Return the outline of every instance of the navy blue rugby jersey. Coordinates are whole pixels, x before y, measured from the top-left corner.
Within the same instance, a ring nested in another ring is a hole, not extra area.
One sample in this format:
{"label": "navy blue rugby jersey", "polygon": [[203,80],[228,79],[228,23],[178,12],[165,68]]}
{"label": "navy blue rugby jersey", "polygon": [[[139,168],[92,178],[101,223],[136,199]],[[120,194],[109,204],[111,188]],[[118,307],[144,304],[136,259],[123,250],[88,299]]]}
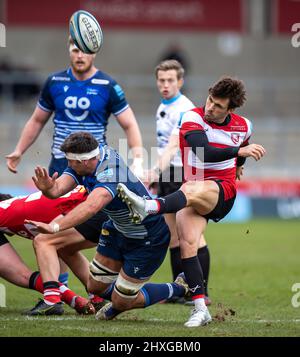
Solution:
{"label": "navy blue rugby jersey", "polygon": [[106,130],[110,114],[118,115],[129,107],[123,91],[116,81],[106,74],[98,70],[95,75],[88,79],[83,81],[78,80],[74,77],[70,68],[67,70],[50,75],[44,85],[37,105],[43,110],[49,112],[55,112],[53,119],[54,129],[52,152],[55,158],[62,158],[66,156],[60,150],[60,146],[71,133],[78,131],[87,131],[94,135],[100,144],[106,144]]}
{"label": "navy blue rugby jersey", "polygon": [[72,176],[76,183],[80,185],[84,185],[88,192],[98,187],[102,187],[109,191],[113,199],[103,210],[109,217],[113,223],[114,227],[127,238],[140,239],[157,235],[164,229],[166,224],[163,215],[149,215],[139,224],[132,223],[129,217],[129,211],[127,206],[117,195],[117,186],[119,182],[123,183],[133,192],[142,197],[150,197],[146,188],[143,184],[130,170],[116,151],[110,147],[99,145],[101,158],[93,174],[86,176],[78,176],[75,171],[69,167],[63,173]]}

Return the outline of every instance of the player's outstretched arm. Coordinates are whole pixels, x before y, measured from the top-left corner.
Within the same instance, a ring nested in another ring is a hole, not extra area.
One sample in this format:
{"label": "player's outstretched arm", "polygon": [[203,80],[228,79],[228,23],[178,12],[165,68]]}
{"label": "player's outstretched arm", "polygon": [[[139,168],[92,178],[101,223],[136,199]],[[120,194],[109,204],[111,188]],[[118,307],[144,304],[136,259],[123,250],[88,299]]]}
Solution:
{"label": "player's outstretched arm", "polygon": [[112,200],[111,194],[104,188],[100,187],[93,190],[91,194],[88,196],[87,200],[77,206],[66,215],[62,218],[56,219],[49,224],[46,223],[28,220],[25,220],[25,223],[34,225],[39,233],[48,233],[50,234],[59,232],[70,228],[78,225],[84,222],[93,216],[104,207]]}
{"label": "player's outstretched arm", "polygon": [[49,175],[47,169],[43,167],[37,166],[35,169],[35,174],[32,178],[35,185],[46,197],[54,199],[59,197],[65,194],[70,191],[78,185],[71,176],[64,174],[58,178],[58,174],[56,171],[51,178]]}
{"label": "player's outstretched arm", "polygon": [[10,154],[6,156],[7,166],[9,170],[14,173],[17,173],[17,167],[21,160],[22,156],[27,149],[32,145],[39,135],[41,131],[51,115],[51,113],[43,110],[38,107],[37,106],[32,115],[26,124],[22,132],[19,140],[14,151]]}

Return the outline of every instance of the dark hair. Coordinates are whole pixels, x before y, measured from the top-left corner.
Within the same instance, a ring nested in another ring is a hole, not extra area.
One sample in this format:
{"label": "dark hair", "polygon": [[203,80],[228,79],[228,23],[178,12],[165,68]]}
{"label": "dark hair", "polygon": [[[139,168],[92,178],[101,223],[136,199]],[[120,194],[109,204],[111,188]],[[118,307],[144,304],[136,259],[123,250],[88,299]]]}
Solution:
{"label": "dark hair", "polygon": [[4,194],[0,193],[0,201],[1,201],[7,200],[12,198],[14,197],[9,194]]}
{"label": "dark hair", "polygon": [[168,60],[165,60],[161,62],[156,66],[155,71],[156,79],[158,75],[158,71],[162,71],[175,70],[177,74],[177,79],[179,80],[183,78],[184,76],[184,69],[182,65],[177,60],[172,59]]}
{"label": "dark hair", "polygon": [[66,153],[68,152],[78,154],[87,153],[97,148],[99,145],[97,141],[93,135],[87,132],[80,131],[71,134],[67,137],[63,143],[60,148],[62,152]]}
{"label": "dark hair", "polygon": [[209,88],[209,92],[213,97],[220,98],[228,98],[229,100],[228,109],[234,109],[242,106],[246,100],[246,92],[244,84],[241,80],[227,76],[223,76],[213,86]]}

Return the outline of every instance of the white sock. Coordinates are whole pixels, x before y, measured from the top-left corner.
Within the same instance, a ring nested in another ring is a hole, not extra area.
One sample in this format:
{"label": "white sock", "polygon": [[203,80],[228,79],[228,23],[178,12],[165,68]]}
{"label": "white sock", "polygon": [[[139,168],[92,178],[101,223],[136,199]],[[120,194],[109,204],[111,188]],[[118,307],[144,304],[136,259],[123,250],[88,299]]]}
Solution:
{"label": "white sock", "polygon": [[145,203],[145,211],[150,214],[153,213],[157,213],[159,209],[159,208],[158,204],[156,200],[146,200]]}
{"label": "white sock", "polygon": [[199,298],[194,300],[195,308],[198,310],[203,310],[205,307],[205,309],[207,308],[205,302],[204,298]]}

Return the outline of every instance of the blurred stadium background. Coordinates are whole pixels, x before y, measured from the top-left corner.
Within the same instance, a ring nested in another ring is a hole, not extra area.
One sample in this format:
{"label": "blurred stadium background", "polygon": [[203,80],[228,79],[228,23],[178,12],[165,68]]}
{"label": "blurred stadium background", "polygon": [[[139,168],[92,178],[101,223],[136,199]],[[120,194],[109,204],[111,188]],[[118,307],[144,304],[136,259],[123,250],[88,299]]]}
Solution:
{"label": "blurred stadium background", "polygon": [[[292,30],[293,24],[300,22],[300,0],[294,0],[126,0],[44,1],[42,8],[38,0],[0,0],[0,22],[6,26],[6,47],[0,47],[0,147],[2,167],[0,174],[1,190],[15,194],[32,190],[31,175],[36,164],[49,165],[52,124],[48,124],[40,137],[24,156],[17,175],[10,174],[6,168],[4,155],[13,150],[24,124],[34,109],[40,88],[49,73],[65,68],[69,61],[67,49],[68,21],[71,14],[79,8],[92,12],[103,26],[104,44],[96,60],[96,65],[117,79],[125,90],[129,102],[136,114],[143,136],[144,144],[147,149],[156,145],[155,132],[155,111],[159,101],[153,70],[157,63],[169,52],[176,51],[183,59],[187,67],[185,92],[198,106],[204,103],[209,85],[225,74],[236,75],[245,81],[249,99],[240,112],[254,122],[254,133],[252,141],[263,144],[269,153],[259,164],[248,159],[244,180],[241,185],[238,203],[229,218],[239,220],[260,216],[291,218],[300,218],[300,168],[298,164],[300,155],[299,139],[300,135],[299,115],[300,109],[300,48],[292,46],[292,36],[298,36]],[[118,149],[118,139],[124,135],[112,116],[108,129],[108,142]]]}
{"label": "blurred stadium background", "polygon": [[[63,319],[39,319],[39,324],[20,316],[20,312],[33,304],[36,292],[20,293],[20,289],[0,280],[7,288],[7,308],[0,310],[0,336],[232,336],[299,336],[299,300],[295,306],[291,304],[293,284],[299,281],[300,153],[299,137],[300,89],[300,36],[295,31],[300,31],[300,0],[74,0],[70,1],[0,0],[0,31],[6,29],[5,37],[0,37],[0,46],[6,42],[6,47],[0,47],[0,149],[1,156],[0,191],[18,195],[35,189],[30,180],[36,164],[49,165],[52,125],[50,121],[36,142],[23,157],[18,174],[14,175],[6,170],[5,155],[13,150],[25,123],[34,109],[41,86],[50,73],[64,69],[70,63],[67,49],[68,21],[74,11],[84,9],[94,14],[102,26],[104,34],[104,44],[96,60],[96,65],[114,77],[122,86],[138,120],[146,149],[156,146],[155,127],[155,112],[160,99],[155,85],[154,66],[171,51],[181,55],[187,67],[185,93],[199,106],[206,100],[207,88],[223,74],[236,75],[245,81],[248,97],[246,105],[240,112],[254,122],[253,142],[264,144],[268,154],[258,163],[248,160],[236,204],[227,221],[236,223],[210,225],[207,233],[212,259],[212,270],[210,280],[210,292],[213,300],[212,311],[216,321],[206,329],[187,331],[181,324],[188,317],[189,309],[178,306],[159,305],[149,309],[132,311],[119,320],[100,325],[93,317],[84,320],[68,312]],[[30,242],[16,237],[10,240],[33,270],[36,265]],[[118,140],[125,135],[111,116],[108,128],[108,142],[118,149]],[[154,277],[154,281],[165,281],[170,279],[169,259],[163,265]],[[84,294],[83,287],[71,276],[71,287]],[[221,311],[224,305],[236,311],[236,316],[229,317]],[[95,252],[87,251],[90,259]]]}

